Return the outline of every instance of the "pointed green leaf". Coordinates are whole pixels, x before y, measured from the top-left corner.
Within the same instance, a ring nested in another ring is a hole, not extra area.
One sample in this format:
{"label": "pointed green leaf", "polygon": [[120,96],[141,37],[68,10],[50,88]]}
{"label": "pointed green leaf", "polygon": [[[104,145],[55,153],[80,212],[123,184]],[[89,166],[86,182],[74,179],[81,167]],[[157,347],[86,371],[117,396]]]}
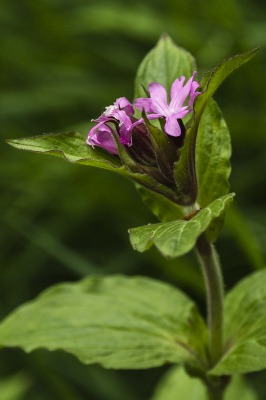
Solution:
{"label": "pointed green leaf", "polygon": [[200,357],[205,355],[206,335],[206,328],[202,319],[198,313],[194,303],[183,293],[167,284],[143,277],[136,277],[132,278],[123,276],[101,277],[88,277],[78,283],[65,283],[56,285],[46,290],[36,299],[18,308],[0,324],[0,345],[10,347],[20,347],[28,352],[38,348],[45,348],[49,350],[56,350],[61,349],[74,355],[84,364],[99,363],[108,368],[142,369],[158,366],[168,362],[176,363],[185,362],[198,365]]}
{"label": "pointed green leaf", "polygon": [[[198,185],[199,190],[197,202],[201,207],[205,207],[214,200],[228,193],[229,189],[229,184],[228,180],[231,170],[230,160],[231,152],[230,135],[225,121],[222,116],[221,112],[214,100],[210,99],[203,113],[200,121],[197,139],[196,154],[196,165]],[[212,221],[206,232],[206,236],[209,241],[215,241],[219,233],[223,226],[226,213],[226,209],[220,216]]]}
{"label": "pointed green leaf", "polygon": [[183,218],[184,216],[182,209],[182,207],[172,202],[161,195],[153,192],[144,188],[143,186],[136,184],[136,187],[141,196],[143,201],[157,217],[160,221],[164,222],[168,222]]}
{"label": "pointed green leaf", "polygon": [[[131,179],[138,183],[143,185],[148,189],[161,193],[174,202],[176,198],[176,193],[172,190],[153,179],[140,169],[136,168],[133,174],[126,166],[122,166],[120,160],[115,156],[96,146],[93,150],[92,146],[87,145],[84,135],[77,132],[64,132],[66,133],[49,134],[27,138],[11,140],[7,140],[7,143],[16,148],[29,151],[45,154],[59,156],[70,162],[93,166],[113,171]],[[126,157],[126,156],[123,152],[123,156]]]}
{"label": "pointed green leaf", "polygon": [[216,199],[228,193],[229,189],[228,179],[231,171],[230,159],[231,153],[231,147],[229,130],[219,108],[214,100],[210,99],[202,115],[199,126],[196,150],[196,166],[199,191],[197,201],[201,207],[205,207]]}
{"label": "pointed green leaf", "polygon": [[235,69],[252,58],[258,50],[258,48],[249,52],[229,58],[221,62],[216,68],[205,74],[200,82],[202,94],[195,99],[194,106],[194,120],[191,127],[187,130],[187,134],[184,147],[179,151],[180,155],[180,160],[175,165],[175,175],[178,186],[183,193],[190,197],[190,203],[192,204],[196,201],[198,193],[197,194],[195,156],[195,152],[197,133],[200,121],[204,110],[208,102],[218,87],[227,76]]}
{"label": "pointed green leaf", "polygon": [[135,94],[134,98],[145,97],[145,94],[143,90],[142,85],[147,89],[150,82],[157,82],[161,84],[165,87],[169,96],[171,87],[175,79],[183,75],[188,79],[191,77],[196,68],[194,59],[191,54],[182,48],[177,46],[168,35],[164,34],[160,39],[157,44],[146,56],[140,65],[136,75],[135,86]]}
{"label": "pointed green leaf", "polygon": [[211,372],[216,375],[240,373],[244,373],[261,370],[266,368],[266,268],[261,271],[254,273],[241,281],[226,297],[225,304],[225,333],[226,347],[225,354]]}
{"label": "pointed green leaf", "polygon": [[73,163],[77,163],[94,166],[101,168],[113,170],[122,166],[118,158],[109,153],[103,149],[96,147],[93,150],[92,146],[87,145],[85,136],[80,133],[71,131],[73,132],[68,132],[52,134],[44,134],[44,135],[26,138],[10,140],[5,141],[10,145],[19,149],[62,157],[68,161]]}
{"label": "pointed green leaf", "polygon": [[[207,395],[206,388],[202,381],[196,378],[192,378],[180,367],[172,367],[161,379],[151,400],[208,400],[209,398]],[[234,375],[232,379],[225,391],[224,400],[258,400],[258,396],[241,375]]]}
{"label": "pointed green leaf", "polygon": [[232,201],[234,194],[232,193],[215,200],[207,207],[203,209],[189,221],[181,220],[165,223],[152,224],[137,228],[130,229],[130,240],[134,249],[142,252],[150,248],[153,243],[164,256],[172,258],[180,256],[191,250],[194,246],[198,237],[206,230],[212,220],[220,215],[228,203]]}

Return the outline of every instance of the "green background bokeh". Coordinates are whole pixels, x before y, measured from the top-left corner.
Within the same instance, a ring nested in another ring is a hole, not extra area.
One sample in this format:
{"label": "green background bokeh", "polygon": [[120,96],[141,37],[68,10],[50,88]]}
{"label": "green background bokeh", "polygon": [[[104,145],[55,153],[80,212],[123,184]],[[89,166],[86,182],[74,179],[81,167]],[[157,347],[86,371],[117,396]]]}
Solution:
{"label": "green background bokeh", "polygon": [[[264,266],[266,251],[266,210],[264,206],[266,193],[266,68],[266,5],[264,1],[208,0],[167,1],[157,0],[127,2],[111,0],[107,1],[65,0],[2,0],[0,7],[0,66],[1,86],[0,97],[1,133],[3,140],[37,135],[44,133],[76,130],[86,134],[92,126],[91,119],[99,116],[105,107],[113,103],[116,98],[124,96],[132,100],[136,70],[145,55],[156,43],[162,32],[167,31],[174,41],[191,52],[196,58],[199,78],[223,59],[261,45],[261,50],[253,60],[236,71],[225,81],[214,96],[220,107],[231,131],[233,145],[231,188],[237,195],[234,206],[229,209],[226,225],[217,243],[217,247],[224,270],[226,291],[242,277]],[[75,280],[92,273],[109,273],[140,274],[164,280],[180,287],[195,299],[203,313],[205,312],[203,283],[194,253],[173,261],[164,260],[154,248],[142,255],[132,250],[128,238],[127,229],[157,221],[145,207],[131,182],[110,172],[68,163],[54,157],[18,151],[1,142],[1,226],[0,237],[1,249],[0,314],[2,318],[22,303],[33,298],[45,288],[58,282]],[[150,398],[154,385],[166,367],[145,371],[107,371],[97,366],[84,366],[67,354],[38,351],[28,355],[19,350],[5,349],[0,352],[0,390],[6,390],[6,400],[121,400],[142,400]],[[266,391],[265,372],[251,375],[250,379],[264,400]]]}

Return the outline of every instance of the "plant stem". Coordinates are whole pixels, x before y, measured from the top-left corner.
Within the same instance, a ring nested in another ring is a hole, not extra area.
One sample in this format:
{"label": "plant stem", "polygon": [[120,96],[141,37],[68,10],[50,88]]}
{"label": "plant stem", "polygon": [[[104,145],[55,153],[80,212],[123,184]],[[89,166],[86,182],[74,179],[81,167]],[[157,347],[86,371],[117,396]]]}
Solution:
{"label": "plant stem", "polygon": [[[206,286],[207,296],[208,319],[209,341],[209,349],[211,361],[211,367],[214,366],[221,356],[223,349],[223,281],[218,256],[212,244],[208,242],[204,234],[198,238],[196,246],[201,264]],[[218,400],[222,397],[208,397],[211,399],[216,399]]]}

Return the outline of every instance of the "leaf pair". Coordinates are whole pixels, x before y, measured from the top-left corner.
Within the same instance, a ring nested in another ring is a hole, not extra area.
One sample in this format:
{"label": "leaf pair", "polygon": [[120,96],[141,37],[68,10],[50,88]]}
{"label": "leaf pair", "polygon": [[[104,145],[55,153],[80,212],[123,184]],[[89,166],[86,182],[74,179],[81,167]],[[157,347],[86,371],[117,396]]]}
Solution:
{"label": "leaf pair", "polygon": [[0,324],[0,346],[20,347],[28,352],[38,348],[45,348],[49,350],[64,350],[74,355],[86,364],[99,363],[108,368],[140,369],[154,367],[167,363],[183,363],[212,376],[228,375],[256,371],[266,368],[266,319],[265,315],[266,297],[266,270],[262,270],[244,279],[225,298],[225,349],[222,357],[212,370],[208,370],[207,339],[207,329],[193,302],[179,290],[167,284],[143,277],[128,278],[123,276],[105,277],[90,277],[76,283],[68,283],[60,284],[48,289],[36,299],[20,307]]}

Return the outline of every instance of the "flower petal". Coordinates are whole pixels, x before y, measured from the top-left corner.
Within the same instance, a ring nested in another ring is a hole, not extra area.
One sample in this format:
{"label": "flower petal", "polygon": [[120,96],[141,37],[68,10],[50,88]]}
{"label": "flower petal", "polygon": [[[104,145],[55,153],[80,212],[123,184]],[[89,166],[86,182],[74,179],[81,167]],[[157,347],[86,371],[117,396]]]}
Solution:
{"label": "flower petal", "polygon": [[169,108],[168,106],[167,95],[166,89],[160,84],[155,82],[153,82],[149,84],[149,91],[151,96],[152,104],[151,108],[152,112],[159,114],[159,113],[165,116],[168,112]]}
{"label": "flower petal", "polygon": [[183,85],[185,80],[185,76],[181,76],[180,79],[178,78],[174,81],[172,85],[170,94],[171,100],[169,108],[173,110],[177,108],[176,104],[179,100],[179,94],[182,89],[183,89]]}
{"label": "flower petal", "polygon": [[91,137],[89,136],[86,142],[90,145],[94,146],[98,146],[103,148],[110,152],[110,153],[118,155],[118,150],[114,139],[109,128],[108,127],[104,125],[99,128],[97,132]]}
{"label": "flower petal", "polygon": [[189,107],[182,107],[177,113],[173,114],[177,119],[182,119],[184,116],[193,111],[192,109],[186,109]]}
{"label": "flower petal", "polygon": [[120,142],[123,144],[131,146],[132,145],[131,132],[132,123],[130,117],[122,110],[120,110],[115,113],[114,117],[120,121],[119,125],[120,127]]}
{"label": "flower petal", "polygon": [[173,93],[174,98],[173,96],[174,101],[171,101],[170,105],[171,111],[173,111],[177,112],[183,105],[191,90],[191,86],[194,79],[196,75],[196,71],[195,70],[192,76],[187,82],[183,88],[179,89],[179,92]]}
{"label": "flower petal", "polygon": [[[88,138],[90,138],[94,136],[97,129],[99,129],[108,119],[109,118],[105,118],[104,121],[100,122],[94,127],[90,130],[88,134]],[[94,121],[98,121],[96,120],[91,120]],[[98,119],[99,120],[101,117]]]}
{"label": "flower petal", "polygon": [[188,105],[189,107],[192,106],[193,103],[196,97],[202,93],[198,92],[195,92],[198,87],[200,87],[200,85],[197,81],[193,81],[191,86],[190,95],[190,99]]}
{"label": "flower petal", "polygon": [[135,100],[134,105],[138,110],[142,111],[144,107],[144,109],[146,113],[151,113],[153,112],[152,105],[152,99],[150,98],[139,98]]}
{"label": "flower petal", "polygon": [[171,136],[180,136],[181,134],[181,129],[177,120],[177,118],[175,114],[172,115],[166,118],[166,123],[164,128],[167,134],[168,134]]}
{"label": "flower petal", "polygon": [[[161,114],[149,114],[148,116],[147,114],[147,119],[150,120],[157,119],[161,117],[163,117],[163,115]],[[144,119],[142,118],[139,120],[138,120],[131,125],[130,130],[131,130],[136,126],[139,124],[144,122]]]}
{"label": "flower petal", "polygon": [[119,107],[117,108],[122,109],[129,115],[134,115],[134,110],[133,105],[124,97],[120,97],[122,98],[118,98],[114,104],[114,106]]}

